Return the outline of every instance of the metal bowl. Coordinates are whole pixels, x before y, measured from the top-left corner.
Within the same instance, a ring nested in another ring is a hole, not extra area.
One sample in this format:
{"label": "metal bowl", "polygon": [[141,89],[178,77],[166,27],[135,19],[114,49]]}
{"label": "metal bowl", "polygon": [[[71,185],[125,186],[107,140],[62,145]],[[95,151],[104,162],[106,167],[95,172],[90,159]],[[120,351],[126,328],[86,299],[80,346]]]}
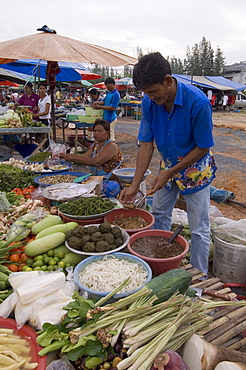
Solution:
{"label": "metal bowl", "polygon": [[[124,183],[131,184],[135,174],[136,168],[123,168],[119,169],[112,171],[114,175],[116,175],[121,182]],[[151,171],[149,170],[147,170],[144,175],[142,181],[144,181],[147,176],[151,174]]]}

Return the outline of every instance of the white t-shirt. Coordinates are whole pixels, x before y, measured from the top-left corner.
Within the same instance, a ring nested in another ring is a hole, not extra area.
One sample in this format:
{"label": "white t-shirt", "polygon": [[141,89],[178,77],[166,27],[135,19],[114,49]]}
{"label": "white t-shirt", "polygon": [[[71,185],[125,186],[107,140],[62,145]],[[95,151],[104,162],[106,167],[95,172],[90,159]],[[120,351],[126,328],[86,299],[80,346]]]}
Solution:
{"label": "white t-shirt", "polygon": [[38,118],[43,119],[50,119],[51,117],[51,113],[50,115],[51,109],[51,100],[49,95],[47,95],[42,99],[40,98],[38,102],[39,112],[41,113],[45,112],[46,108],[46,104],[49,103],[50,105],[49,113],[47,115],[43,115]]}

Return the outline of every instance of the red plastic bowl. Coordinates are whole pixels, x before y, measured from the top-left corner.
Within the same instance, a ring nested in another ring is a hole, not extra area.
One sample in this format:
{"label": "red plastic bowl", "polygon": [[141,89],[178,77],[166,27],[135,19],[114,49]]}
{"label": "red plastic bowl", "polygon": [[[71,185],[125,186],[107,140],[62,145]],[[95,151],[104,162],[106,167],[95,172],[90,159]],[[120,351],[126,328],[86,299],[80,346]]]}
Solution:
{"label": "red plastic bowl", "polygon": [[150,236],[157,236],[166,237],[170,238],[173,234],[173,232],[169,231],[153,229],[151,230],[141,231],[131,236],[127,247],[129,252],[134,255],[142,259],[148,263],[151,268],[154,275],[158,275],[172,269],[178,268],[179,267],[184,256],[188,253],[189,249],[189,244],[187,240],[183,237],[179,235],[175,238],[175,242],[176,241],[183,247],[184,251],[180,254],[174,257],[168,258],[150,258],[139,254],[134,251],[131,247],[132,243],[136,240],[143,237]]}
{"label": "red plastic bowl", "polygon": [[121,217],[125,218],[128,217],[142,217],[148,224],[148,225],[142,228],[138,229],[123,229],[130,235],[132,235],[141,231],[149,230],[153,225],[155,221],[155,219],[153,215],[149,212],[138,208],[132,209],[126,209],[120,208],[122,209],[117,209],[113,210],[108,214],[104,217],[104,221],[109,223],[112,224],[112,222],[116,219],[114,218]]}
{"label": "red plastic bowl", "polygon": [[100,224],[104,222],[104,218],[103,217],[91,219],[77,219],[68,217],[60,213],[59,214],[59,215],[65,223],[70,222],[76,222],[80,225],[84,226],[87,225],[96,224]]}
{"label": "red plastic bowl", "polygon": [[1,318],[0,319],[0,328],[4,328],[13,329],[15,334],[25,339],[29,342],[31,349],[30,353],[32,362],[38,363],[38,366],[34,369],[37,370],[45,370],[47,365],[47,356],[42,356],[44,357],[38,356],[38,352],[43,348],[38,345],[36,341],[37,335],[34,329],[26,325],[24,325],[21,329],[17,330],[17,328],[16,321],[12,319],[6,318],[7,319]]}

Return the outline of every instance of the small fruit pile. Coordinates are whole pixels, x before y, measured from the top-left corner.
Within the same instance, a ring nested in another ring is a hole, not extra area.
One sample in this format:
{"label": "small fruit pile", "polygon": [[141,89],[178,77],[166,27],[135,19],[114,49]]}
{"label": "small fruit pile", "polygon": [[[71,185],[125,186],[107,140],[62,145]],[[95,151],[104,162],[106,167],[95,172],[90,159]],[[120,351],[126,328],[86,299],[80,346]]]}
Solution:
{"label": "small fruit pile", "polygon": [[22,188],[15,188],[11,191],[13,192],[17,195],[22,195],[25,199],[32,198],[32,195],[35,189],[36,189],[34,185],[31,185],[27,187],[20,189]]}

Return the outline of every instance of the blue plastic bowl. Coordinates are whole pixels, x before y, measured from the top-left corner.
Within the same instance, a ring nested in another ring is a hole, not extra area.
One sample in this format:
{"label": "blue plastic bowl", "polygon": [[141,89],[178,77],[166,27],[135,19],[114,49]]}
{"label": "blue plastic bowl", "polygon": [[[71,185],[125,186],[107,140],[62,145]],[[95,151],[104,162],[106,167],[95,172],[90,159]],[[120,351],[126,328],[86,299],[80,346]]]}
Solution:
{"label": "blue plastic bowl", "polygon": [[[120,259],[125,259],[131,262],[140,264],[147,272],[147,278],[145,282],[140,286],[136,289],[131,291],[119,294],[114,295],[107,303],[112,303],[119,299],[124,298],[138,291],[149,282],[152,278],[152,270],[146,262],[140,258],[130,254],[126,253],[113,253],[107,255],[107,259],[111,256]],[[93,262],[101,260],[106,256],[102,255],[99,256],[92,256],[87,258],[82,261],[75,267],[74,274],[74,280],[76,284],[80,290],[88,293],[88,298],[93,298],[98,300],[104,297],[111,292],[105,292],[95,291],[90,289],[82,284],[79,280],[79,275],[83,269]]]}

